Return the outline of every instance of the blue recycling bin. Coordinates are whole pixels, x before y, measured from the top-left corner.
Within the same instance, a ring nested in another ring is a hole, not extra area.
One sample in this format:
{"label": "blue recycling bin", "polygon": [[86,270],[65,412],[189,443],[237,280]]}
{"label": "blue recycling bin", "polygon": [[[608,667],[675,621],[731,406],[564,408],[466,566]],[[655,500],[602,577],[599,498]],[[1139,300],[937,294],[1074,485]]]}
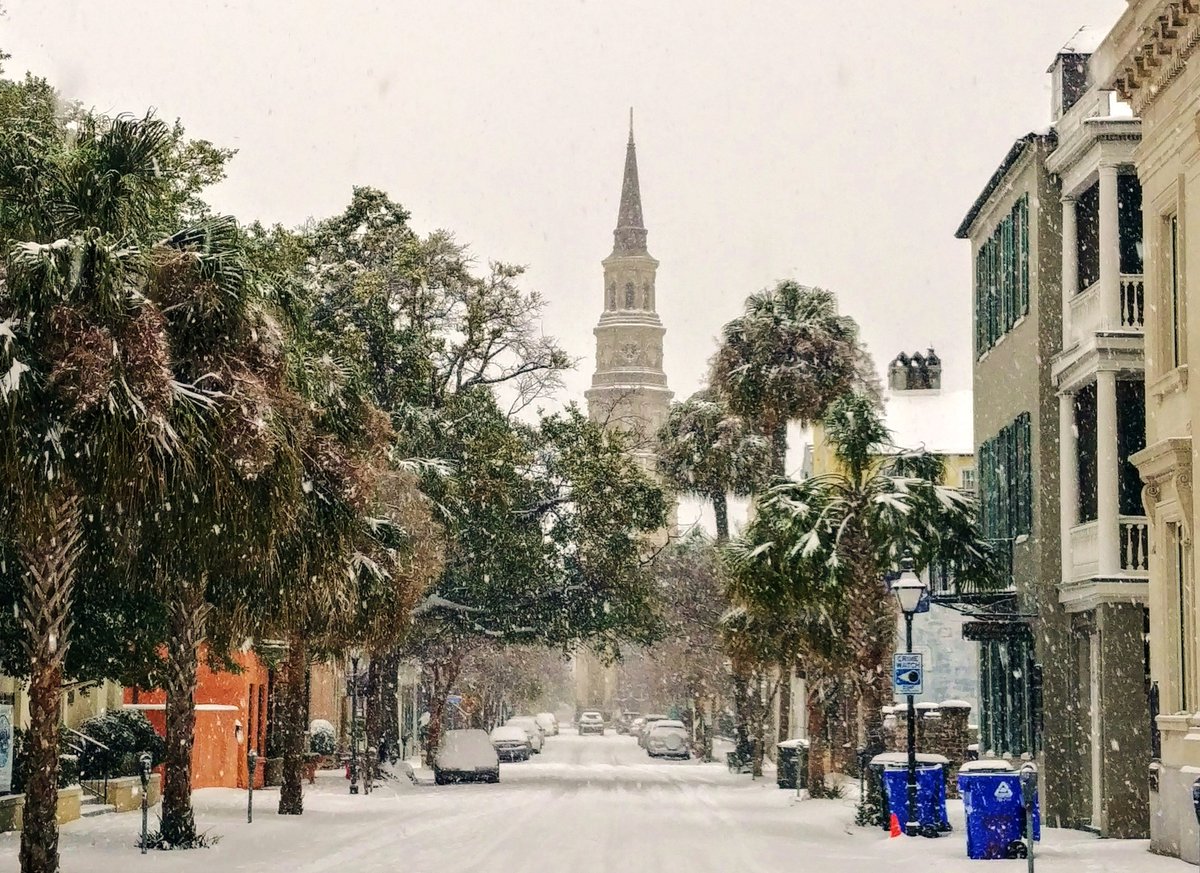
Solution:
{"label": "blue recycling bin", "polygon": [[[1010,769],[996,769],[960,771],[958,785],[963,799],[966,816],[967,854],[970,859],[1010,859],[1024,856],[1026,849],[1024,842],[1026,813],[1021,790],[1020,775]],[[1040,840],[1040,812],[1036,792],[1032,799],[1034,840]]]}
{"label": "blue recycling bin", "polygon": [[[940,764],[917,766],[917,819],[924,836],[936,836],[951,829],[947,815],[945,775]],[[882,773],[889,813],[895,815],[902,830],[908,821],[907,767],[891,766]]]}

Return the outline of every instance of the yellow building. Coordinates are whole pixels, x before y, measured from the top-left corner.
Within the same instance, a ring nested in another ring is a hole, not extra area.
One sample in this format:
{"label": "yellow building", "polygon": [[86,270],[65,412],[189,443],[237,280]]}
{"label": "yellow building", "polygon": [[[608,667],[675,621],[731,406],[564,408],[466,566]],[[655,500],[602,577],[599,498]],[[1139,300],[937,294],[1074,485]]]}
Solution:
{"label": "yellow building", "polygon": [[1144,251],[1146,448],[1131,456],[1145,484],[1142,497],[1150,528],[1149,594],[1150,612],[1149,646],[1152,705],[1157,699],[1157,718],[1146,728],[1151,737],[1153,759],[1149,764],[1151,849],[1196,864],[1200,845],[1191,792],[1200,770],[1200,612],[1193,552],[1196,494],[1193,486],[1192,433],[1198,399],[1188,384],[1190,348],[1200,342],[1200,315],[1189,306],[1188,288],[1200,282],[1200,127],[1200,61],[1192,57],[1200,43],[1200,5],[1194,0],[1132,0],[1095,55],[1109,72],[1105,85],[1130,104],[1141,121],[1142,138],[1133,156],[1142,191],[1142,247]]}

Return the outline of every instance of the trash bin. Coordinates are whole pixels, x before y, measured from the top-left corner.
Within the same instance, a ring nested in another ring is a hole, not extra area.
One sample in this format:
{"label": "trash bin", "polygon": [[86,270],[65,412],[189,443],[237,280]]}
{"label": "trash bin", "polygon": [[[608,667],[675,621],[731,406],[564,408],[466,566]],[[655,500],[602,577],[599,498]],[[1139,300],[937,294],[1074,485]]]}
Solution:
{"label": "trash bin", "polygon": [[776,749],[777,783],[779,788],[795,790],[807,786],[807,765],[808,741],[801,739],[791,739],[777,744]]}
{"label": "trash bin", "polygon": [[[966,814],[967,854],[970,859],[1007,859],[1023,857],[1026,851],[1024,843],[1026,811],[1021,792],[1020,775],[1005,761],[982,760],[965,763],[959,773],[958,783]],[[1031,800],[1033,807],[1033,840],[1040,840],[1040,811],[1036,794]]]}
{"label": "trash bin", "polygon": [[[917,821],[920,826],[922,835],[932,837],[951,830],[946,807],[945,774],[940,764],[919,765],[916,770],[917,784]],[[909,783],[907,766],[902,767],[892,764],[884,769],[882,775],[887,800],[889,823],[891,814],[895,816],[903,829],[909,819],[907,788]]]}
{"label": "trash bin", "polygon": [[[899,768],[907,772],[907,753],[886,752],[877,755],[871,759],[868,765],[866,777],[867,781],[866,792],[869,797],[878,797],[880,806],[878,826],[885,831],[890,829],[890,808],[883,775],[885,770]],[[949,763],[948,759],[941,755],[925,753],[917,753],[918,767],[940,767],[943,781],[941,787],[937,789],[941,797],[942,819],[946,818],[945,811],[945,788],[946,774]],[[920,791],[920,775],[918,775],[918,786]],[[950,830],[947,823],[945,829]],[[906,803],[902,808],[906,810]]]}

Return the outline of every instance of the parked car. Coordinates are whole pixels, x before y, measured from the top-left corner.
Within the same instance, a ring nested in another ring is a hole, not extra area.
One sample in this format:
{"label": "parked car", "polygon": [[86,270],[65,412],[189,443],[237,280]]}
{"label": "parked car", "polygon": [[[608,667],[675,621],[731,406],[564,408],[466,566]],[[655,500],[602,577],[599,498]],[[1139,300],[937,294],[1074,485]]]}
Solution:
{"label": "parked car", "polygon": [[462,781],[481,781],[493,783],[499,783],[499,757],[486,731],[476,729],[446,731],[442,736],[434,761],[435,782],[439,785]]}
{"label": "parked car", "polygon": [[627,733],[636,739],[640,737],[641,731],[645,723],[645,717],[639,716],[631,721]]}
{"label": "parked car", "polygon": [[681,721],[665,719],[654,723],[647,736],[645,747],[650,757],[671,757],[689,759],[690,755],[688,730]]}
{"label": "parked car", "polygon": [[614,722],[615,731],[619,734],[626,734],[630,733],[632,724],[639,718],[639,713],[631,711],[624,711],[618,715]]}
{"label": "parked car", "polygon": [[535,721],[543,730],[545,736],[555,736],[559,734],[559,728],[557,718],[553,713],[547,712],[543,712],[535,715]]}
{"label": "parked car", "polygon": [[532,754],[541,754],[544,742],[544,733],[533,717],[529,716],[515,716],[508,719],[506,726],[516,726],[522,728],[529,737]]}
{"label": "parked car", "polygon": [[661,714],[651,714],[646,716],[639,733],[638,738],[639,746],[645,749],[648,736],[654,724],[660,721],[666,720],[668,716]]}
{"label": "parked car", "polygon": [[605,727],[604,719],[601,713],[597,711],[585,711],[580,715],[578,731],[580,735],[594,734],[603,735]]}
{"label": "parked car", "polygon": [[500,761],[527,761],[532,755],[532,741],[525,729],[518,725],[506,725],[494,728],[491,733],[490,739]]}

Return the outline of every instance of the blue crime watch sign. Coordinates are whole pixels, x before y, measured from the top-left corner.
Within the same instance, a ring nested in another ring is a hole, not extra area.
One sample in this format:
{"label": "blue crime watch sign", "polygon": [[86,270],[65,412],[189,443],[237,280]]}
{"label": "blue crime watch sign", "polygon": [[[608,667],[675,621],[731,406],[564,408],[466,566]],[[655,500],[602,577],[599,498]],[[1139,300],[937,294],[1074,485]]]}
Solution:
{"label": "blue crime watch sign", "polygon": [[459,706],[462,702],[462,696],[458,694],[449,694],[446,699],[447,703],[452,706]]}
{"label": "blue crime watch sign", "polygon": [[898,695],[921,695],[923,691],[923,657],[921,653],[895,653],[893,664],[893,690]]}

